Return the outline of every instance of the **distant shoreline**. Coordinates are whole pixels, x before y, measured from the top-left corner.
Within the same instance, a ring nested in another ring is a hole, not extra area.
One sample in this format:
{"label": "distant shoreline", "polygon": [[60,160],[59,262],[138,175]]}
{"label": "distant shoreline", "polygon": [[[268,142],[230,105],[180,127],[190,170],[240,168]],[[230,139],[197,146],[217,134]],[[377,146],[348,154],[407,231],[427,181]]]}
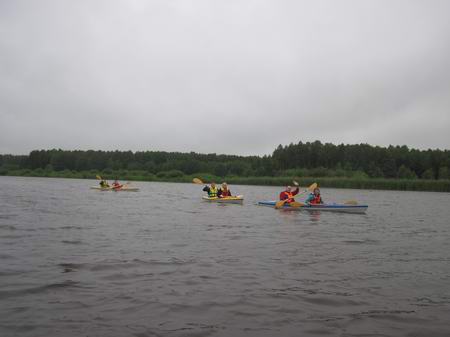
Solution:
{"label": "distant shoreline", "polygon": [[[329,188],[388,190],[409,191],[419,191],[450,192],[450,180],[401,179],[371,178],[324,177],[285,177],[279,176],[271,177],[267,176],[259,177],[240,177],[236,176],[220,177],[200,173],[191,175],[173,176],[175,177],[165,176],[159,177],[152,174],[144,175],[132,171],[125,174],[120,174],[120,172],[115,172],[104,175],[103,178],[110,180],[117,179],[125,181],[169,182],[192,183],[192,178],[197,177],[201,179],[206,183],[213,181],[220,183],[225,181],[229,184],[240,185],[279,186],[284,186],[292,184],[293,179],[298,180],[302,186],[308,186],[314,182],[318,183],[320,187]],[[102,176],[102,173],[91,171],[67,171],[21,170],[14,170],[1,175],[4,176],[27,177],[73,178],[80,179],[96,179],[97,174]]]}

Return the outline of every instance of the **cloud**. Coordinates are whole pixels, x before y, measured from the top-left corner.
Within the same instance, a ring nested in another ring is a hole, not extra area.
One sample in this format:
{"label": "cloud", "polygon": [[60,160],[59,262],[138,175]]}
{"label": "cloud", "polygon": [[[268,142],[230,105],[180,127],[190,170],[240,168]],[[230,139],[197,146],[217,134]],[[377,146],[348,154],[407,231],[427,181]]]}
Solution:
{"label": "cloud", "polygon": [[449,128],[450,58],[450,23],[447,17],[450,7],[448,1],[434,1],[432,5],[424,1],[245,1],[160,1],[39,1],[0,2],[0,153],[26,153],[35,148],[164,150],[251,154],[268,154],[279,144],[309,140],[358,143],[365,142],[378,145],[401,144],[422,148],[450,148]]}

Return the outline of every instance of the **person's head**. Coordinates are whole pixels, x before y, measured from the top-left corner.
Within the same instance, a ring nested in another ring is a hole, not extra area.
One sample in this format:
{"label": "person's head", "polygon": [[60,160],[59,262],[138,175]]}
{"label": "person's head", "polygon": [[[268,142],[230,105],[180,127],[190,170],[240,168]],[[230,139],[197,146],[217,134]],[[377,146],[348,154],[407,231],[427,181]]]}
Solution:
{"label": "person's head", "polygon": [[223,190],[227,190],[228,189],[227,184],[228,183],[224,182],[222,184],[222,188]]}
{"label": "person's head", "polygon": [[320,189],[319,188],[315,188],[314,190],[314,194],[316,195],[320,195]]}
{"label": "person's head", "polygon": [[211,182],[211,187],[215,188],[214,187],[216,186],[215,182]]}
{"label": "person's head", "polygon": [[292,188],[291,186],[287,186],[286,189],[287,192],[291,192]]}

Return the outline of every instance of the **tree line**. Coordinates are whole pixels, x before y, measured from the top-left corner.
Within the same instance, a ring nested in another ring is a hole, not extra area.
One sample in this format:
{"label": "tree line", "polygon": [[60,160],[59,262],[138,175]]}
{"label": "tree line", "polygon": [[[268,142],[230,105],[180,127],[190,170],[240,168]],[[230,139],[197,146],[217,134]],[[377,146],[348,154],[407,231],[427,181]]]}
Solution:
{"label": "tree line", "polygon": [[119,171],[137,171],[153,174],[192,175],[196,173],[211,174],[220,177],[231,176],[254,177],[265,176],[282,176],[339,177],[427,179],[450,179],[450,150],[426,150],[410,149],[406,146],[396,146],[382,147],[363,144],[347,145],[343,144],[337,145],[316,141],[278,146],[270,156],[245,156],[190,153],[155,151],[83,151],[79,150],[69,151],[60,149],[31,151],[29,155],[0,155],[0,174],[6,174],[11,170],[84,171],[95,171],[110,174]]}

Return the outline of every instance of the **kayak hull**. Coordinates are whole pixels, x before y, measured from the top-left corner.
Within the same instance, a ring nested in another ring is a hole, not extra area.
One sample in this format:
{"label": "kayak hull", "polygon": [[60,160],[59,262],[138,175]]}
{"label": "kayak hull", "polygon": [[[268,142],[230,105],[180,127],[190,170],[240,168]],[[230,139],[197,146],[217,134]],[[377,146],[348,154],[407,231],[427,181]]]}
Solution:
{"label": "kayak hull", "polygon": [[205,196],[202,197],[203,200],[208,202],[223,203],[242,203],[244,199],[243,196],[230,197],[220,198],[214,197],[216,198],[212,198]]}
{"label": "kayak hull", "polygon": [[[308,205],[300,207],[292,207],[288,205],[285,205],[281,208],[287,210],[306,211],[325,211],[332,212],[351,213],[362,214],[366,212],[368,208],[368,205],[357,205],[337,204],[332,204]],[[261,206],[275,207],[277,201],[261,201],[257,204]]]}
{"label": "kayak hull", "polygon": [[133,187],[124,187],[126,186],[119,188],[105,187],[95,186],[91,186],[90,189],[101,191],[113,191],[117,192],[122,191],[134,192],[139,191],[139,188]]}

